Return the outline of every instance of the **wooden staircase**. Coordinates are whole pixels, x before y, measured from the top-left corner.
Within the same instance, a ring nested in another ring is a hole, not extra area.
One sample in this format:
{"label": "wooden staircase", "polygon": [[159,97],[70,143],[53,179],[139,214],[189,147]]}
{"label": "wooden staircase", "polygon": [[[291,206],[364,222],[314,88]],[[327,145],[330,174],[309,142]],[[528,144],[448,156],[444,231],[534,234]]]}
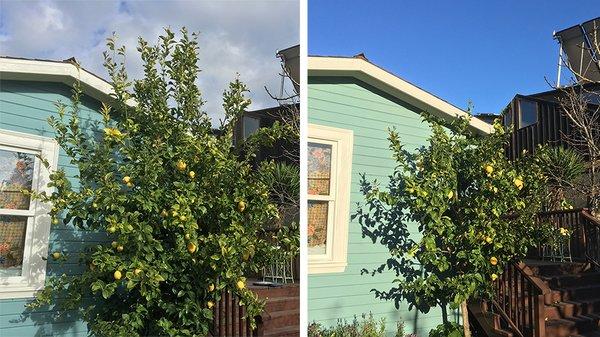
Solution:
{"label": "wooden staircase", "polygon": [[[522,266],[525,272],[531,273],[530,277],[541,285],[542,291],[541,297],[542,301],[539,312],[539,319],[532,315],[532,320],[525,314],[536,310],[530,311],[530,306],[535,306],[535,300],[529,301],[529,291],[524,283],[518,283],[512,297],[504,302],[520,303],[524,305],[512,313],[501,310],[499,303],[503,299],[496,299],[494,303],[472,303],[468,306],[471,316],[475,319],[483,336],[505,337],[522,336],[571,337],[600,337],[600,272],[596,271],[587,263],[525,261]],[[516,328],[518,317],[524,317]],[[522,287],[525,291],[521,292]]]}
{"label": "wooden staircase", "polygon": [[277,288],[263,287],[250,287],[261,298],[266,299],[266,304],[264,312],[259,319],[260,323],[258,326],[257,336],[272,337],[278,336],[285,337],[295,337],[299,336],[300,323],[299,318],[300,309],[299,284],[288,284]]}
{"label": "wooden staircase", "polygon": [[469,303],[469,314],[476,332],[475,336],[509,337],[600,337],[600,269],[598,265],[600,254],[600,222],[584,210],[546,213],[539,216],[547,222],[548,218],[558,228],[568,228],[572,234],[566,247],[567,255],[560,258],[561,262],[545,261],[542,249],[535,258],[508,265],[503,273],[495,283],[495,294],[493,300]]}

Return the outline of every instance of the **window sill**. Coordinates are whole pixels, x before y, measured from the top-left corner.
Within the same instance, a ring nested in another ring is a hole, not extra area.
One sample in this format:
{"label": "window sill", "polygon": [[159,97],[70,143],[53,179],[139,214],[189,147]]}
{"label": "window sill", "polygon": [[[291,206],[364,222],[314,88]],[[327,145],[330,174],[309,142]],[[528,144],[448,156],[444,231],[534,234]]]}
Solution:
{"label": "window sill", "polygon": [[336,273],[340,273],[344,272],[347,265],[347,261],[309,261],[308,266],[308,274],[315,274]]}

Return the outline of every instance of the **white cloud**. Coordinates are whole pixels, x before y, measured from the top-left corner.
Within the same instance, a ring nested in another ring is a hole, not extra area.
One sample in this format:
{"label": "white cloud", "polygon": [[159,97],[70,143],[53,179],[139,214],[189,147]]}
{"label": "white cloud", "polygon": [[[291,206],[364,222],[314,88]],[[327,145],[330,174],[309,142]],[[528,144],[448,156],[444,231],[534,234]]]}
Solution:
{"label": "white cloud", "polygon": [[249,86],[254,109],[275,105],[262,88],[266,86],[277,92],[279,87],[279,63],[275,56],[276,51],[299,43],[299,0],[281,1],[129,1],[57,1],[17,2],[1,0],[0,36],[2,41],[0,54],[8,56],[55,59],[59,60],[74,57],[87,69],[106,78],[106,72],[102,66],[102,53],[105,49],[105,39],[114,31],[119,37],[118,43],[125,45],[129,55],[127,65],[132,76],[139,77],[141,73],[136,47],[139,35],[153,43],[168,25],[175,31],[184,25],[190,31],[200,32],[199,39],[200,72],[199,83],[206,103],[205,110],[215,117],[221,117],[221,93],[238,72],[243,81]]}

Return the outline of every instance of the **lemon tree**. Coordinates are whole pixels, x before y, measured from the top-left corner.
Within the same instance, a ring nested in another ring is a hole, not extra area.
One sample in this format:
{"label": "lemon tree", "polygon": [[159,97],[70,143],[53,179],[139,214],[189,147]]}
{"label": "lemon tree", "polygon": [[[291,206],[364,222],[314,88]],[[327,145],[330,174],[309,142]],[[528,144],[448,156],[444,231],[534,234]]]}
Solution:
{"label": "lemon tree", "polygon": [[428,145],[414,151],[407,151],[398,133],[392,130],[389,137],[391,150],[398,165],[390,176],[385,189],[376,181],[370,182],[364,175],[361,183],[365,201],[355,214],[363,228],[363,234],[387,247],[391,256],[377,269],[363,272],[377,273],[392,269],[399,277],[391,289],[376,289],[376,297],[395,301],[397,306],[404,300],[424,313],[437,306],[442,308],[444,321],[447,322],[446,306],[458,308],[474,296],[490,297],[492,283],[503,271],[506,264],[524,257],[528,250],[548,238],[550,229],[535,222],[535,214],[542,208],[545,179],[534,159],[528,157],[519,162],[508,162],[504,152],[507,136],[501,124],[494,124],[495,133],[485,136],[473,135],[468,128],[468,119],[460,119],[445,125],[427,116],[432,131]]}
{"label": "lemon tree", "polygon": [[207,113],[202,110],[203,100],[196,83],[198,73],[196,36],[183,29],[179,39],[168,29],[156,46],[139,39],[139,49],[145,74],[141,79],[130,80],[123,64],[125,50],[116,46],[114,40],[109,38],[105,64],[113,82],[114,100],[104,103],[100,112],[103,118],[96,134],[85,134],[79,114],[81,93],[76,89],[71,105],[59,105],[59,117],[50,120],[61,146],[79,171],[79,186],[72,186],[64,171],[52,172],[50,185],[56,188],[54,193],[34,196],[53,205],[50,214],[55,224],[72,225],[81,230],[104,233],[107,242],[88,246],[83,252],[61,252],[53,257],[81,262],[83,273],[52,278],[30,307],[35,308],[52,303],[59,304],[64,310],[80,308],[94,336],[206,336],[212,321],[212,308],[226,290],[238,295],[250,321],[262,310],[263,303],[247,288],[246,277],[255,272],[268,260],[267,252],[274,249],[262,234],[264,224],[278,219],[277,207],[269,201],[269,187],[260,176],[265,172],[252,169],[251,156],[240,156],[232,141],[234,126],[250,103],[245,85],[236,78],[223,93],[224,118],[218,130],[214,130]]}

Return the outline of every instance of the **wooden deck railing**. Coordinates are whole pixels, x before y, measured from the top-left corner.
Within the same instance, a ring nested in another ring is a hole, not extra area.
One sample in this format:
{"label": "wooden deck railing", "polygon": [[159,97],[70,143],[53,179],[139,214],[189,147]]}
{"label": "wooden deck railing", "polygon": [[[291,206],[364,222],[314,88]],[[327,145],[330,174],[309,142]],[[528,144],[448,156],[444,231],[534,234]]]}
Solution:
{"label": "wooden deck railing", "polygon": [[[568,254],[568,259],[572,261],[587,262],[600,266],[600,221],[590,214],[587,209],[573,209],[542,213],[538,216],[540,221],[549,221],[558,231],[561,227],[568,229],[570,233],[568,243],[566,243],[566,250]],[[539,250],[538,254],[540,259],[546,257],[543,250]]]}
{"label": "wooden deck railing", "polygon": [[545,337],[544,301],[544,296],[550,293],[550,289],[542,282],[532,277],[532,272],[524,263],[510,263],[505,270],[495,282],[495,295],[492,303],[497,311],[519,337]]}
{"label": "wooden deck railing", "polygon": [[[211,333],[213,337],[254,337],[258,336],[258,332],[261,326],[257,326],[257,329],[251,330],[250,323],[245,316],[246,315],[245,306],[239,306],[239,297],[229,292],[225,292],[213,308],[213,325]],[[257,325],[261,324],[257,319]]]}

